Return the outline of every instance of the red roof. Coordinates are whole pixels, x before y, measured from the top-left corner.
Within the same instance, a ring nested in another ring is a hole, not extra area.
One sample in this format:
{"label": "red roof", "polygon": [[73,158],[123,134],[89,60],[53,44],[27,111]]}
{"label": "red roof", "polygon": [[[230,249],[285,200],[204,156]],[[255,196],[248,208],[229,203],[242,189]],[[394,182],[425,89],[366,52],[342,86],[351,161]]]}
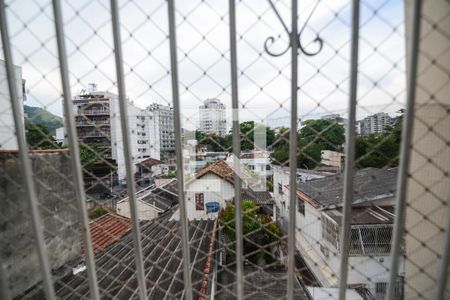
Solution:
{"label": "red roof", "polygon": [[234,172],[232,168],[223,160],[219,160],[202,169],[197,172],[196,177],[197,179],[200,178],[209,173],[215,174],[216,175],[227,181],[228,181],[232,184],[234,184]]}
{"label": "red roof", "polygon": [[131,223],[130,219],[113,213],[108,213],[90,222],[89,226],[90,228],[91,237],[94,254],[98,253],[116,241],[124,235],[129,231],[131,227]]}
{"label": "red roof", "polygon": [[147,158],[149,159],[146,159],[138,163],[138,164],[150,167],[153,166],[158,165],[163,163],[163,162],[157,159],[151,158]]}

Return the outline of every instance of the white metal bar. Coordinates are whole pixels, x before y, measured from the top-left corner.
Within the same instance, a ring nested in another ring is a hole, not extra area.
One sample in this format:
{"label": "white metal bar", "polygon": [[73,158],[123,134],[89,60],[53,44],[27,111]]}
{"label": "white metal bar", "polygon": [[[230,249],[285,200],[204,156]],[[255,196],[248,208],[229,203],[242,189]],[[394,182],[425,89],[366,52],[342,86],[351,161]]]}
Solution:
{"label": "white metal bar", "polygon": [[291,53],[291,110],[289,146],[289,165],[290,169],[289,188],[289,199],[290,203],[289,210],[288,235],[288,255],[287,260],[288,264],[287,277],[287,298],[290,300],[294,300],[295,268],[295,249],[296,245],[295,238],[296,209],[297,199],[297,128],[298,111],[297,113],[298,87],[298,38],[297,13],[298,5],[297,0],[292,0],[291,13],[291,22],[292,22],[290,35]]}
{"label": "white metal bar", "polygon": [[33,172],[31,162],[28,153],[28,149],[25,136],[24,120],[21,112],[22,108],[20,106],[17,88],[15,82],[15,72],[12,60],[11,46],[9,38],[8,27],[6,16],[5,0],[0,0],[0,27],[3,50],[5,60],[6,72],[8,80],[8,86],[15,126],[18,146],[21,171],[23,179],[23,185],[29,202],[29,206],[33,230],[43,283],[46,298],[51,300],[55,299],[55,294],[51,276],[51,272],[48,257],[46,253],[46,247],[43,232],[43,226],[41,221],[35,185],[33,178]]}
{"label": "white metal bar", "polygon": [[450,194],[447,200],[447,212],[448,210],[447,218],[447,222],[445,230],[445,240],[442,253],[442,257],[440,263],[440,267],[438,279],[437,297],[435,298],[438,300],[444,300],[446,292],[446,287],[448,279],[448,272],[450,261]]}
{"label": "white metal bar", "polygon": [[174,125],[175,141],[176,155],[177,173],[180,209],[181,236],[182,238],[183,264],[183,275],[186,300],[192,300],[192,283],[190,271],[190,255],[189,242],[188,221],[187,217],[185,196],[184,189],[184,175],[182,150],[181,121],[181,114],[178,83],[178,66],[177,55],[176,32],[175,7],[174,0],[168,0],[168,10],[169,32],[170,50],[171,70],[172,92],[174,111]]}
{"label": "white metal bar", "polygon": [[350,91],[349,104],[349,113],[346,131],[345,160],[343,199],[343,215],[341,235],[341,256],[340,265],[339,288],[339,299],[344,300],[346,296],[346,292],[348,272],[348,266],[349,248],[351,237],[351,214],[353,198],[353,180],[355,164],[355,131],[356,115],[357,93],[359,38],[360,0],[352,0],[352,18],[351,41]]}
{"label": "white metal bar", "polygon": [[72,99],[70,89],[70,84],[68,74],[68,67],[66,49],[65,45],[63,23],[60,0],[53,0],[53,6],[55,29],[56,35],[62,85],[64,105],[64,111],[71,158],[73,177],[75,186],[76,196],[79,203],[81,227],[84,246],[86,256],[87,270],[89,282],[90,294],[90,298],[95,299],[99,299],[99,292],[95,267],[94,255],[93,251],[89,226],[89,221],[87,213],[86,198],[82,173],[82,167],[79,152],[79,146],[77,138],[74,115],[72,107]]}
{"label": "white metal bar", "polygon": [[401,252],[401,246],[403,237],[406,205],[407,183],[411,150],[411,146],[416,95],[416,81],[419,50],[421,14],[422,0],[414,0],[413,5],[411,33],[409,41],[409,49],[407,65],[407,87],[406,108],[403,119],[402,129],[401,146],[399,155],[400,159],[398,172],[397,187],[394,228],[393,243],[391,254],[392,259],[390,269],[390,275],[387,300],[394,299],[395,295],[395,283],[398,275],[399,263]]}
{"label": "white metal bar", "polygon": [[139,224],[136,200],[136,190],[133,169],[133,163],[130,142],[129,128],[127,118],[128,120],[128,114],[124,75],[122,50],[121,43],[119,13],[117,0],[110,0],[111,7],[112,25],[114,45],[114,49],[116,70],[119,100],[120,118],[123,141],[128,193],[129,197],[130,211],[132,226],[132,232],[134,244],[135,259],[137,272],[137,276],[139,288],[139,299],[144,300],[147,298],[147,294],[145,280],[145,276],[142,249]]}
{"label": "white metal bar", "polygon": [[232,139],[233,145],[232,143],[234,157],[233,161],[235,173],[234,175],[235,189],[235,211],[236,257],[236,275],[237,299],[243,299],[244,295],[243,290],[243,241],[242,218],[241,195],[241,179],[239,175],[240,165],[239,159],[241,146],[240,141],[239,107],[238,88],[238,80],[236,34],[236,17],[235,0],[229,0],[230,36],[231,80],[232,104]]}

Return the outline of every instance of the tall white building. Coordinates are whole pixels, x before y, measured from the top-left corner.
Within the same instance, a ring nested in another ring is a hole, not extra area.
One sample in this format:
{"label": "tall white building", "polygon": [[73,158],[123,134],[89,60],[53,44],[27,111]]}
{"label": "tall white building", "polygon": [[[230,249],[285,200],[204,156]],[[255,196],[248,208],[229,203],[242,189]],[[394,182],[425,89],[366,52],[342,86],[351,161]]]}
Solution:
{"label": "tall white building", "polygon": [[381,112],[364,118],[362,126],[362,132],[360,132],[364,135],[375,134],[384,133],[387,126],[391,124],[391,117],[386,113]]}
{"label": "tall white building", "polygon": [[203,132],[209,134],[216,134],[223,137],[226,133],[226,117],[225,112],[226,106],[218,99],[208,99],[204,101],[204,105],[200,106],[199,109],[200,124],[199,129]]}
{"label": "tall white building", "polygon": [[158,119],[159,124],[158,128],[159,130],[159,134],[161,145],[161,151],[174,151],[175,149],[174,119],[173,108],[170,106],[154,103],[146,108],[147,111],[153,113],[154,117]]}
{"label": "tall white building", "polygon": [[[104,159],[112,161],[117,165],[117,173],[120,180],[126,177],[123,145],[124,145],[120,121],[119,101],[118,96],[109,92],[105,92],[97,91],[95,85],[90,85],[89,91],[85,91],[74,97],[73,101],[75,111],[77,132],[80,140],[87,144],[94,144],[103,149],[102,154]],[[137,163],[149,157],[160,159],[160,149],[159,126],[158,118],[154,118],[153,113],[134,106],[131,102],[127,102],[127,106],[128,114],[127,118],[130,132],[130,143],[133,162],[133,167]]]}
{"label": "tall white building", "polygon": [[[18,146],[16,137],[15,132],[15,127],[12,109],[11,105],[7,79],[5,61],[0,59],[0,150],[17,150]],[[23,101],[25,100],[24,85],[24,81],[22,78],[22,68],[15,65],[15,81],[18,93],[21,111],[21,119],[24,120],[23,105]]]}

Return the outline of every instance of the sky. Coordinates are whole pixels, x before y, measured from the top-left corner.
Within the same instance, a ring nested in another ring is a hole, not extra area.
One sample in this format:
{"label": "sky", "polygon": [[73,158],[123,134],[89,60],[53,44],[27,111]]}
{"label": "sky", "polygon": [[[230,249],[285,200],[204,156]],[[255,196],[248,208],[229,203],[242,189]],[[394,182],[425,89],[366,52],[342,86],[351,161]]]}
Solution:
{"label": "sky", "polygon": [[[270,56],[263,48],[269,36],[277,40],[269,49],[275,53],[287,48],[287,34],[267,0],[243,0],[236,3],[237,20],[238,84],[242,120],[263,119],[271,126],[285,126],[289,124],[291,75],[290,52],[278,57]],[[346,117],[348,99],[350,59],[351,2],[342,0],[300,0],[298,28],[304,28],[300,40],[305,49],[313,53],[319,44],[312,42],[319,35],[323,42],[323,49],[315,57],[299,53],[298,78],[298,101],[299,119],[310,119],[337,112]],[[175,2],[176,9],[180,104],[184,113],[190,120],[184,119],[183,127],[196,128],[198,108],[206,98],[218,98],[227,106],[227,117],[231,116],[231,105],[228,0],[181,1]],[[367,0],[361,2],[357,119],[380,111],[394,113],[404,105],[405,79],[404,14],[402,0]],[[167,9],[166,1],[119,0],[122,43],[127,97],[137,106],[143,108],[154,102],[167,104],[172,102]],[[41,106],[58,115],[62,115],[61,92],[51,1],[11,0],[7,2],[14,63],[22,67],[23,78],[27,81],[27,105]],[[77,1],[63,0],[63,15],[71,83],[73,96],[86,88],[89,83],[97,83],[98,89],[117,93],[109,3],[105,0],[81,0]],[[290,27],[290,0],[273,1],[286,25]]]}

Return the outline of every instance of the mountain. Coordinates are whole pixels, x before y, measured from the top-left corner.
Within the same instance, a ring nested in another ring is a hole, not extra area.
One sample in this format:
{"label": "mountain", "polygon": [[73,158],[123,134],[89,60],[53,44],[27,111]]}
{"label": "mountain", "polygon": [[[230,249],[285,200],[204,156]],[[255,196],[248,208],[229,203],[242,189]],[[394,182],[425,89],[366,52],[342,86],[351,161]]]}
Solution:
{"label": "mountain", "polygon": [[35,107],[24,105],[24,112],[27,116],[27,121],[36,124],[41,124],[47,127],[50,133],[54,136],[56,129],[63,126],[63,119],[60,117],[51,113],[44,109],[40,107]]}

